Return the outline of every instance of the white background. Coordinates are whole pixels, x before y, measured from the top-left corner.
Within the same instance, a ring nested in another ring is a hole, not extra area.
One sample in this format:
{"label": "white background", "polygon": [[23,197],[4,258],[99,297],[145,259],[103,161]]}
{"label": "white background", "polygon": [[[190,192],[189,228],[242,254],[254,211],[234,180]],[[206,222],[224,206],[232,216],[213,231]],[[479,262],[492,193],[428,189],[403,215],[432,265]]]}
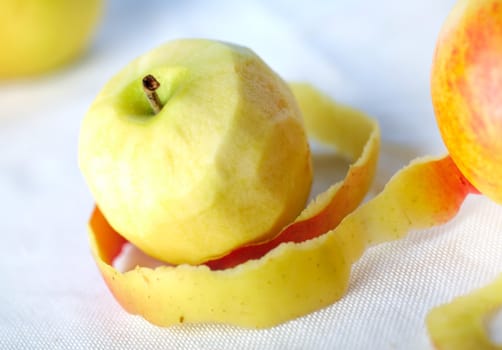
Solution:
{"label": "white background", "polygon": [[[0,83],[0,348],[67,349],[426,349],[430,347],[423,320],[431,308],[492,281],[502,270],[502,208],[482,197],[470,197],[457,217],[450,223],[430,230],[413,232],[403,240],[373,248],[355,265],[349,291],[345,298],[328,308],[268,330],[255,331],[220,325],[186,325],[163,329],[151,325],[139,317],[128,315],[120,308],[104,285],[89,251],[86,225],[93,203],[77,167],[77,145],[79,124],[91,102],[107,80],[133,58],[168,40],[183,37],[204,37],[235,42],[252,48],[286,80],[307,80],[340,101],[356,106],[379,120],[383,139],[381,159],[373,193],[379,190],[394,172],[419,155],[445,153],[436,128],[429,95],[429,72],[438,31],[454,0],[265,1],[150,1],[116,0],[110,2],[92,47],[80,60],[56,72],[36,79]],[[495,336],[502,338],[500,323]]]}

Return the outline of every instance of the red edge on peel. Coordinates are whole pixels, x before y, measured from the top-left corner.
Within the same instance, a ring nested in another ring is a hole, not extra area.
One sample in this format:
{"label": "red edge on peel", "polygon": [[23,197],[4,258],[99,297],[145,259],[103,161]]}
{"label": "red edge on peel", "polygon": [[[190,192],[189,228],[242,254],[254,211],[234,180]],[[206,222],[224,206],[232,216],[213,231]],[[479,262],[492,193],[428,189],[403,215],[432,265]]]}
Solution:
{"label": "red edge on peel", "polygon": [[300,243],[317,237],[336,227],[343,218],[336,210],[340,203],[340,195],[341,191],[339,191],[328,205],[320,212],[316,215],[308,219],[292,223],[286,227],[275,237],[268,241],[240,247],[219,258],[203,263],[213,270],[221,270],[231,268],[250,260],[259,259],[281,244],[289,242]]}
{"label": "red edge on peel", "polygon": [[95,206],[89,222],[91,229],[99,243],[97,246],[100,257],[106,263],[111,265],[115,259],[121,252],[124,245],[129,242],[113,229],[97,206]]}
{"label": "red edge on peel", "polygon": [[[306,220],[293,223],[288,226],[279,234],[274,238],[268,241],[238,248],[219,258],[203,263],[213,270],[222,270],[234,267],[249,260],[261,258],[273,249],[283,243],[290,242],[300,243],[317,237],[321,235],[338,224],[344,216],[333,214],[333,209],[337,207],[338,201],[333,200],[326,208],[316,215]],[[97,206],[96,206],[92,214],[89,224],[92,228],[100,243],[97,247],[100,247],[99,253],[102,260],[111,265],[121,252],[124,246],[128,241],[112,228]]]}

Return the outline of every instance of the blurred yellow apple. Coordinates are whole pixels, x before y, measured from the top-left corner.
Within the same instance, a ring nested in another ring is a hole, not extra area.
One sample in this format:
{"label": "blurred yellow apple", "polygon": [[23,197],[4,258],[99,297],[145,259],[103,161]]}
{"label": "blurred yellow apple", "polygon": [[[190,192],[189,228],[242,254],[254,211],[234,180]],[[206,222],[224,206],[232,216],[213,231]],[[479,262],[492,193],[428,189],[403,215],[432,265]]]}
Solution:
{"label": "blurred yellow apple", "polygon": [[1,0],[0,7],[0,79],[6,79],[39,74],[62,65],[79,56],[88,45],[103,8],[103,0]]}

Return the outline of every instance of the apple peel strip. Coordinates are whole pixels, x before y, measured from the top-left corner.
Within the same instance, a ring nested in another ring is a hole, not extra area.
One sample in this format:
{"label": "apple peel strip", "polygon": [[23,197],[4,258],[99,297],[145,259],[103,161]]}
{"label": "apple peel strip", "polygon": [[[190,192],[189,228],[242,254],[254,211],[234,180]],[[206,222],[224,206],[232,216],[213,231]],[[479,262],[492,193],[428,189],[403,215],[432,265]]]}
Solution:
{"label": "apple peel strip", "polygon": [[[330,141],[350,156],[359,148],[361,155],[350,168],[344,181],[334,185],[307,207],[297,220],[283,231],[278,238],[290,229],[292,239],[281,241],[265,254],[244,262],[220,262],[220,266],[199,265],[160,266],[154,269],[138,266],[133,270],[122,273],[113,268],[113,261],[120,253],[126,241],[110,227],[97,207],[89,222],[91,247],[99,268],[108,286],[118,301],[129,313],[141,315],[154,324],[166,326],[184,322],[218,322],[253,328],[269,327],[330,305],[344,295],[347,289],[352,265],[369,246],[403,237],[409,230],[426,228],[448,221],[457,213],[467,194],[475,191],[458,170],[449,157],[420,159],[414,162],[396,174],[389,182],[381,193],[355,210],[366,194],[375,170],[380,136],[377,123],[350,108],[341,108],[308,85],[294,84],[292,88],[304,114],[307,131],[324,141]],[[334,119],[357,125],[360,119],[361,128],[341,133],[342,138],[353,139],[338,143],[334,129],[338,129]],[[324,220],[329,220],[332,227],[325,229]],[[262,245],[247,249],[254,251]]]}

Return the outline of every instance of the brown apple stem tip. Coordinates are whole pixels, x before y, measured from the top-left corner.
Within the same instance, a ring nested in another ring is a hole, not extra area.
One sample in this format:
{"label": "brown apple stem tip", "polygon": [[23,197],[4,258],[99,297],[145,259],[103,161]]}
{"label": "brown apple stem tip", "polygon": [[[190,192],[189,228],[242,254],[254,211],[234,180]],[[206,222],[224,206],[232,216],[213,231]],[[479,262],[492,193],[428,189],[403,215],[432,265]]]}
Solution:
{"label": "brown apple stem tip", "polygon": [[162,108],[162,104],[156,91],[160,86],[160,83],[156,80],[154,76],[149,74],[143,78],[142,82],[144,91],[151,107],[154,113],[158,114]]}

